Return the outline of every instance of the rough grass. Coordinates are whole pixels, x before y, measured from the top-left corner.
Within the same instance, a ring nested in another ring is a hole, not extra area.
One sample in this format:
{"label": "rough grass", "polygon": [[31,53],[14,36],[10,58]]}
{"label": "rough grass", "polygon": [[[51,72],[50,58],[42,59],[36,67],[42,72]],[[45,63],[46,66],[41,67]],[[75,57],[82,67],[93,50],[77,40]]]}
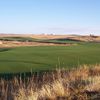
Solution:
{"label": "rough grass", "polygon": [[69,70],[62,69],[58,69],[54,71],[47,73],[46,72],[42,75],[39,76],[39,74],[36,76],[34,76],[34,73],[30,78],[24,79],[23,79],[20,77],[15,77],[14,79],[10,80],[5,80],[1,79],[0,82],[0,100],[100,100],[100,65],[90,66],[88,66],[84,65],[79,68],[76,68]]}

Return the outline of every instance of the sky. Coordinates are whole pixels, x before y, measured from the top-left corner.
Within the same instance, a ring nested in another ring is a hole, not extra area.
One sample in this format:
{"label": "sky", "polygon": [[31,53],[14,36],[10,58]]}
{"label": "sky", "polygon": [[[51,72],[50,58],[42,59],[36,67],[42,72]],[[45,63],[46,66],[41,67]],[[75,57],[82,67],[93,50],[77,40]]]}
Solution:
{"label": "sky", "polygon": [[24,34],[83,34],[83,35],[87,34],[91,34],[100,35],[100,0],[0,0],[0,33],[5,33]]}

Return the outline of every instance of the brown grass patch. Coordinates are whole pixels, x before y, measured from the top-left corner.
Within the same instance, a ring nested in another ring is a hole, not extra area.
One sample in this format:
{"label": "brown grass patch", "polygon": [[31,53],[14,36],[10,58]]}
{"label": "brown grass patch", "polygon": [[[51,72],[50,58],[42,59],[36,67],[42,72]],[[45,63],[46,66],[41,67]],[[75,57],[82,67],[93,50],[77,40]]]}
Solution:
{"label": "brown grass patch", "polygon": [[60,43],[62,44],[56,43],[49,43],[35,42],[25,42],[11,41],[1,41],[0,45],[1,49],[3,47],[14,47],[27,46],[68,46],[75,45],[77,44],[65,43]]}
{"label": "brown grass patch", "polygon": [[58,70],[50,72],[43,74],[40,78],[39,76],[36,78],[33,73],[32,77],[28,78],[25,80],[21,79],[21,77],[17,78],[16,77],[13,79],[8,81],[6,80],[1,79],[0,82],[0,100],[8,100],[6,99],[13,100],[100,100],[100,65],[95,65],[94,67],[90,67],[85,65],[84,66],[76,69],[76,68],[69,70],[61,69],[63,70],[56,69]]}

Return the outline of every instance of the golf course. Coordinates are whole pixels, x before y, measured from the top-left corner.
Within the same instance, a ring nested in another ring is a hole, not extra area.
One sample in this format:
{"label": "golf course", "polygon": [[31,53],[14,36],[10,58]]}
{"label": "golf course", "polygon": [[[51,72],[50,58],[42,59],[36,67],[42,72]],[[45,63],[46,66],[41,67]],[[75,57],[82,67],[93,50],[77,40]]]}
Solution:
{"label": "golf course", "polygon": [[100,43],[88,43],[82,42],[84,43],[77,43],[76,45],[64,46],[28,46],[20,47],[4,48],[0,48],[0,73],[13,73],[30,72],[36,72],[46,70],[51,70],[57,68],[70,68],[75,67],[86,64],[87,65],[99,64],[100,62]]}

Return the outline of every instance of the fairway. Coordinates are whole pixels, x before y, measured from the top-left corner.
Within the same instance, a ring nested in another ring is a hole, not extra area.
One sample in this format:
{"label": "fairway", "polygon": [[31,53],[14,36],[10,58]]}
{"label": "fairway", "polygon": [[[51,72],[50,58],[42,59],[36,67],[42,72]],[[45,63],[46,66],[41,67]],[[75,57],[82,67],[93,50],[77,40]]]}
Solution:
{"label": "fairway", "polygon": [[73,46],[45,46],[29,47],[25,47],[7,48],[1,48],[0,51],[0,73],[6,73],[25,72],[36,71],[45,70],[49,70],[58,67],[65,67],[69,66],[70,68],[73,67],[80,65],[87,64],[99,64],[100,62],[100,44],[98,43],[82,43],[84,44],[80,44]]}

